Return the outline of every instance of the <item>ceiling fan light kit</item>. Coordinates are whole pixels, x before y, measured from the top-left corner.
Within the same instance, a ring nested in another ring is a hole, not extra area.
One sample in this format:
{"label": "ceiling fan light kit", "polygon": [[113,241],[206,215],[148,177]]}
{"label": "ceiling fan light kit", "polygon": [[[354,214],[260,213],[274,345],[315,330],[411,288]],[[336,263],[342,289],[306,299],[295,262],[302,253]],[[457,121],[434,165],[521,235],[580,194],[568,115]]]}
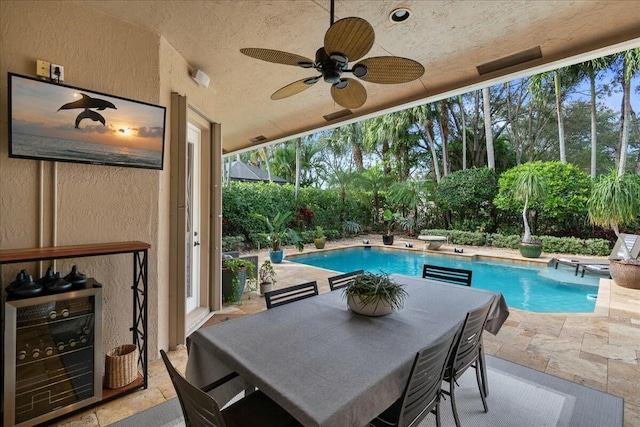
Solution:
{"label": "ceiling fan light kit", "polygon": [[[369,52],[375,41],[374,28],[365,19],[354,17],[343,18],[333,23],[333,0],[331,0],[331,24],[325,35],[324,46],[316,50],[315,61],[299,55],[276,50],[259,48],[242,48],[240,52],[253,58],[269,62],[300,67],[306,69],[315,69],[320,75],[301,79],[279,89],[270,96],[272,100],[283,99],[301,92],[312,86],[322,78],[327,83],[331,84],[331,96],[338,105],[350,109],[358,108],[365,104],[367,97],[366,89],[360,82],[354,79],[343,77],[343,73],[350,73],[357,78],[370,83],[389,84],[406,83],[420,78],[424,73],[424,67],[416,61],[406,58],[394,56],[383,56],[364,59],[349,69],[349,61],[357,61]],[[409,16],[408,9],[395,9],[389,17],[396,22],[405,21]],[[403,19],[396,20],[391,17],[397,15]]]}

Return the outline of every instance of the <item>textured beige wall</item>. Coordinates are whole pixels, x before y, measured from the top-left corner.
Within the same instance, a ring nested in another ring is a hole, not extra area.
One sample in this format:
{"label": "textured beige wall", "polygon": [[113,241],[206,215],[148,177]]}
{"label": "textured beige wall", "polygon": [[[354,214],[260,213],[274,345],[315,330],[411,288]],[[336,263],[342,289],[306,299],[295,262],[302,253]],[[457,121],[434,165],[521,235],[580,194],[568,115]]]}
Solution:
{"label": "textured beige wall", "polygon": [[[140,240],[152,244],[149,260],[149,358],[156,359],[159,348],[168,348],[170,286],[169,271],[170,171],[169,167],[170,103],[171,91],[188,97],[189,103],[210,117],[214,117],[214,93],[212,88],[202,89],[189,77],[190,66],[168,42],[159,36],[75,3],[54,1],[16,2],[1,1],[0,6],[0,148],[0,249],[37,247],[41,239],[39,225],[43,220],[42,241],[44,246],[132,240]],[[8,158],[7,133],[7,71],[34,77],[36,58],[64,65],[66,84],[160,105],[167,107],[164,171],[64,163],[43,162]],[[74,264],[104,284],[105,320],[105,350],[131,340],[130,326],[132,317],[131,284],[132,255],[126,255],[58,261],[55,269],[65,272]],[[26,266],[13,266],[3,270],[5,287],[17,269]],[[42,173],[43,199],[42,215],[39,200]],[[37,266],[27,266],[37,275]],[[58,236],[54,243],[54,228]]]}
{"label": "textured beige wall", "polygon": [[[65,66],[65,83],[71,85],[155,104],[166,104],[167,96],[161,96],[159,63],[161,40],[159,36],[71,2],[12,2],[2,1],[0,13],[1,47],[0,54],[0,196],[0,248],[36,247],[39,241],[39,161],[7,158],[7,71],[34,77],[36,59],[42,59]],[[159,317],[158,293],[166,294],[166,273],[158,274],[158,247],[165,235],[160,231],[168,220],[160,211],[166,211],[167,197],[161,197],[169,172],[82,164],[58,163],[55,175],[52,162],[44,162],[44,246],[132,240],[140,240],[152,244],[149,260],[149,354],[152,359],[158,355],[158,324],[167,321]],[[104,326],[105,350],[131,341],[132,302],[131,297],[132,255],[113,256],[59,261],[56,268],[65,273],[74,262],[87,274],[104,284]],[[57,242],[53,240],[53,213],[57,213]],[[55,177],[57,180],[57,203],[53,203]],[[4,276],[5,287],[11,276],[9,267]],[[163,247],[162,256],[166,258],[167,248]]]}

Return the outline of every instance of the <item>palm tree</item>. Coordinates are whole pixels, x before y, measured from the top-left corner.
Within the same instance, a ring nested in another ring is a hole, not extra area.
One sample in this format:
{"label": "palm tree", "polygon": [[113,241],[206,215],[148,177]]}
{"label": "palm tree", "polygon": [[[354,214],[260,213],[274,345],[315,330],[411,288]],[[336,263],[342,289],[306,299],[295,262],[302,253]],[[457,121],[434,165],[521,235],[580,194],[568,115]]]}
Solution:
{"label": "palm tree", "polygon": [[331,133],[331,137],[335,142],[351,147],[354,164],[357,171],[361,171],[364,169],[363,160],[363,141],[364,137],[363,122],[358,122],[349,124],[333,129]]}
{"label": "palm tree", "polygon": [[621,54],[623,62],[622,74],[623,94],[622,123],[622,130],[619,153],[620,156],[618,170],[618,175],[622,175],[625,171],[627,156],[629,134],[630,130],[631,108],[630,103],[631,89],[631,80],[634,74],[640,70],[640,48],[635,48],[626,51]]}
{"label": "palm tree", "polygon": [[529,89],[534,97],[540,102],[545,102],[545,92],[543,88],[552,78],[555,97],[555,101],[557,117],[558,131],[558,139],[560,155],[560,161],[566,162],[566,150],[563,114],[562,83],[564,80],[564,87],[570,87],[575,86],[581,78],[575,68],[568,67],[538,74],[531,77]]}
{"label": "palm tree", "polygon": [[373,209],[375,213],[372,219],[375,223],[380,207],[380,192],[388,186],[391,180],[389,175],[386,175],[379,165],[374,165],[352,176],[352,183],[357,187],[358,187],[365,192],[370,192],[373,198]]}
{"label": "palm tree", "polygon": [[260,167],[264,162],[268,176],[269,182],[272,182],[272,177],[271,173],[269,160],[268,155],[267,146],[263,146],[261,149],[257,149],[251,152],[250,157],[250,163],[256,167]]}
{"label": "palm tree", "polygon": [[[633,223],[640,214],[640,180],[628,174],[622,174],[612,168],[609,174],[602,176],[595,182],[587,205],[590,220],[593,224],[612,229],[618,238],[621,239],[619,229],[622,225]],[[633,260],[626,244],[621,244],[625,260]]]}
{"label": "palm tree", "polygon": [[597,94],[596,89],[596,79],[598,72],[607,68],[611,63],[613,59],[612,57],[601,57],[583,63],[578,65],[589,77],[590,87],[591,124],[591,165],[590,163],[591,178],[595,179],[596,175],[597,159],[597,122],[596,99]]}
{"label": "palm tree", "polygon": [[464,170],[466,169],[467,161],[466,134],[465,113],[463,99],[462,95],[458,95],[458,100],[460,111],[462,127],[462,169]]}
{"label": "palm tree", "polygon": [[422,138],[427,144],[431,155],[432,163],[431,169],[438,184],[441,180],[441,176],[438,161],[435,144],[432,134],[433,134],[433,121],[438,118],[438,114],[431,104],[426,104],[416,107],[414,107],[412,113],[416,119],[415,123]]}
{"label": "palm tree", "polygon": [[543,175],[534,167],[532,163],[528,163],[514,181],[514,197],[518,200],[524,201],[524,207],[522,213],[524,228],[523,243],[532,243],[531,232],[529,225],[527,214],[529,203],[535,200],[543,198],[546,192],[546,181]]}
{"label": "palm tree", "polygon": [[491,109],[489,87],[482,88],[483,102],[483,111],[485,127],[485,132],[487,151],[487,164],[490,169],[495,169],[495,156],[493,140],[493,135],[491,115]]}

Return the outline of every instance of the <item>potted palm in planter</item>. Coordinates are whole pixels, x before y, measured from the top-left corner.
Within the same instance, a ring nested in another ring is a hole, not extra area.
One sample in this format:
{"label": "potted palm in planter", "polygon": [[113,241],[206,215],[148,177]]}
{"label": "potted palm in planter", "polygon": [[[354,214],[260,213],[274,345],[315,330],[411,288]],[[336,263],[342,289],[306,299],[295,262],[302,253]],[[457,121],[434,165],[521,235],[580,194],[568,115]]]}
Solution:
{"label": "potted palm in planter", "polygon": [[404,300],[407,294],[403,286],[396,283],[385,273],[377,274],[366,272],[356,277],[343,291],[343,296],[347,298],[347,303],[349,308],[356,313],[371,316],[380,316],[389,314],[394,310],[398,310],[403,307]]}
{"label": "potted palm in planter", "polygon": [[267,292],[271,291],[273,286],[276,282],[275,278],[276,274],[272,264],[269,260],[265,260],[260,267],[258,273],[260,284],[260,292],[262,296]]}
{"label": "potted palm in planter", "polygon": [[289,242],[295,245],[298,250],[302,251],[304,247],[302,237],[299,232],[290,228],[286,225],[291,217],[291,213],[283,213],[279,212],[271,219],[261,214],[254,213],[250,214],[253,217],[259,219],[265,223],[268,229],[268,233],[261,233],[262,236],[266,237],[270,244],[271,248],[269,255],[272,263],[278,263],[282,262],[283,256],[282,244],[284,239],[288,238]]}
{"label": "potted palm in planter", "polygon": [[528,221],[528,214],[529,204],[541,200],[545,197],[547,184],[543,175],[529,163],[515,180],[513,190],[513,194],[516,199],[524,202],[522,214],[524,226],[524,234],[519,247],[521,255],[528,258],[538,258],[542,252],[542,246],[541,241],[533,240],[531,236],[531,232]]}
{"label": "potted palm in planter", "polygon": [[255,280],[254,271],[254,264],[249,260],[238,258],[228,258],[223,259],[222,278],[222,287],[223,301],[226,303],[235,303],[241,300],[247,281]]}
{"label": "potted palm in planter", "polygon": [[326,242],[326,237],[324,234],[323,228],[321,226],[317,226],[315,227],[314,238],[314,244],[317,249],[324,249]]}
{"label": "potted palm in planter", "polygon": [[389,209],[385,209],[383,213],[383,220],[386,228],[386,232],[383,236],[383,243],[386,245],[392,245],[394,240],[393,230],[395,226],[396,222],[404,220],[404,219],[398,212],[393,212]]}
{"label": "potted palm in planter", "polygon": [[624,256],[622,260],[610,262],[610,275],[618,285],[629,288],[640,289],[640,260],[632,258],[630,250],[620,235],[620,227],[632,223],[640,214],[640,178],[627,174],[620,175],[614,168],[609,174],[600,177],[594,184],[587,206],[590,220],[593,224],[612,229],[620,241]]}

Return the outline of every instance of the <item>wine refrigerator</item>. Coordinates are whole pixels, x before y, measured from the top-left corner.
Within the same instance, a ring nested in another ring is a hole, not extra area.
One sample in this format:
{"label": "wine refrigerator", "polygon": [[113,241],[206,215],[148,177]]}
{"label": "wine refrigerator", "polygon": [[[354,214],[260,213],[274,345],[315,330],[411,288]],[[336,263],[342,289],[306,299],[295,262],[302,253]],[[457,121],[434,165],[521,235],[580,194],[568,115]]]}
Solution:
{"label": "wine refrigerator", "polygon": [[100,401],[102,397],[103,354],[102,343],[102,290],[98,285],[86,289],[5,302],[4,395],[4,425],[26,427],[38,424]]}

